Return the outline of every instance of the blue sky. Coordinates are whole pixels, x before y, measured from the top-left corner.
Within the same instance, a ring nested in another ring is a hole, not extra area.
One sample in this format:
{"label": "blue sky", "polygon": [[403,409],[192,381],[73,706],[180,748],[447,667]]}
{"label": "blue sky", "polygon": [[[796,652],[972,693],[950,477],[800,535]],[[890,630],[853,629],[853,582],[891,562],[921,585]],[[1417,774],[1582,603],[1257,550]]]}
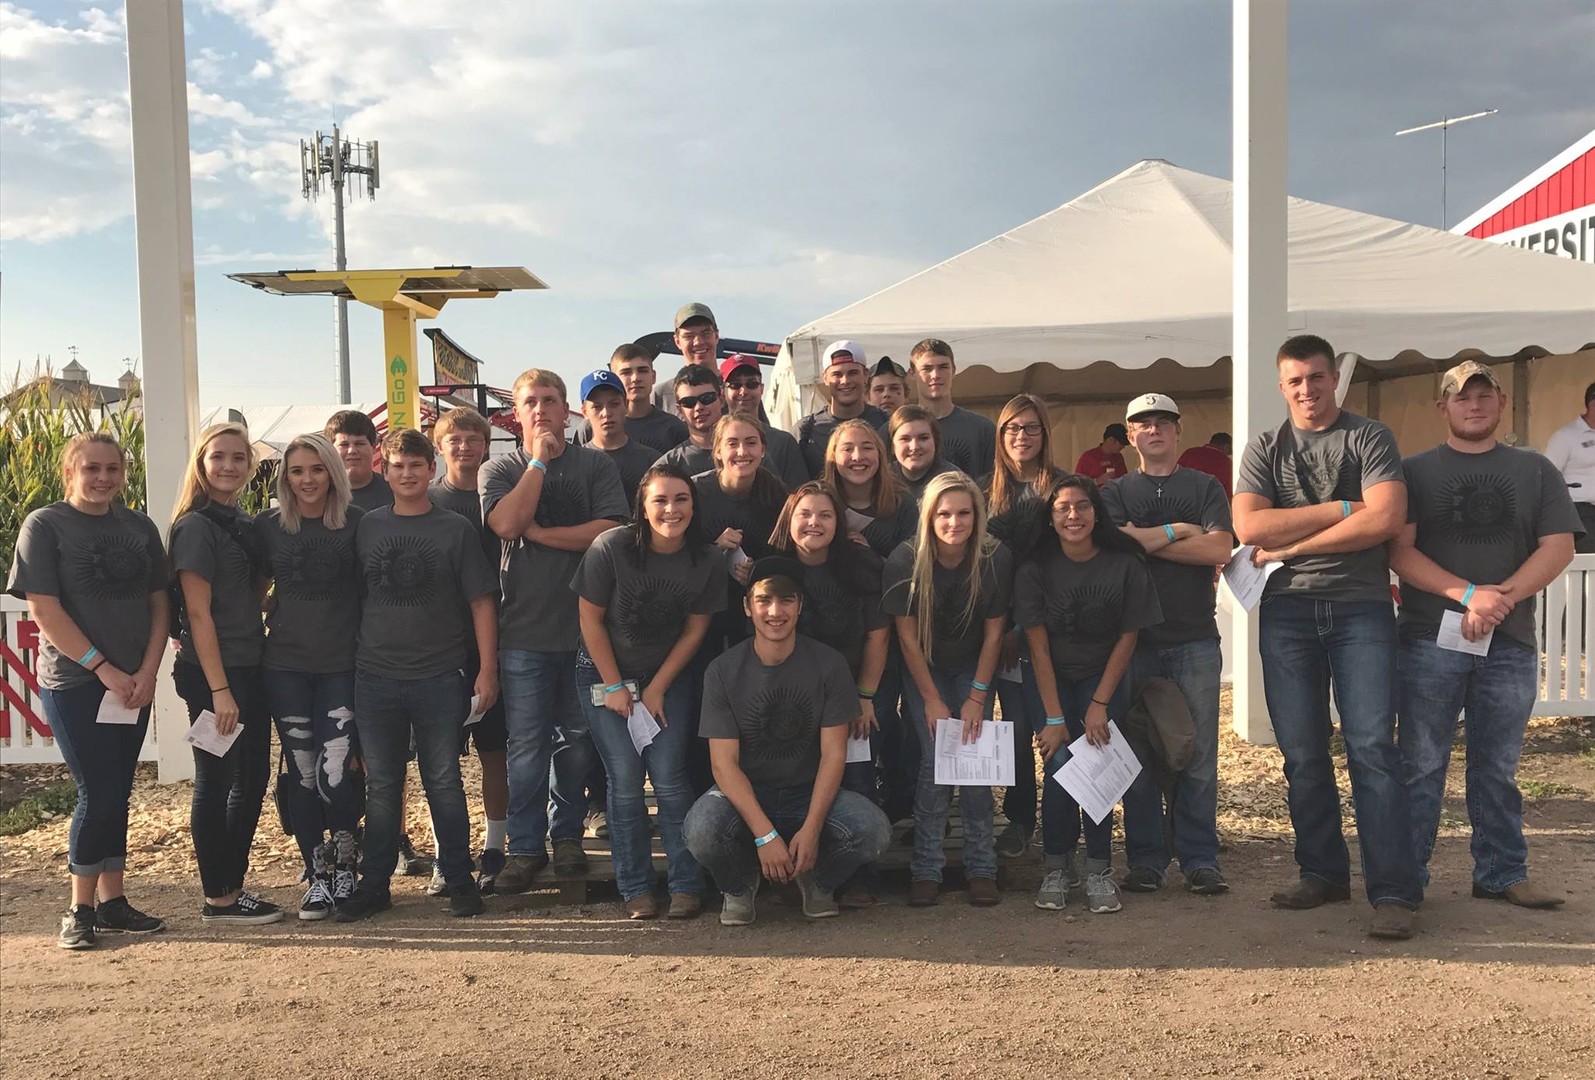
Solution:
{"label": "blue sky", "polygon": [[[187,8],[202,401],[207,405],[332,401],[334,341],[330,302],[268,297],[225,279],[225,273],[332,265],[329,206],[300,199],[298,140],[337,121],[356,138],[381,140],[384,177],[378,200],[348,210],[351,265],[523,264],[548,281],[552,291],[456,303],[435,323],[487,362],[486,379],[504,386],[525,366],[551,366],[571,377],[605,362],[614,345],[662,328],[686,299],[712,304],[725,334],[768,340],[1055,207],[1145,156],[1222,176],[1229,173],[1230,5],[1219,0],[1055,0],[783,2],[504,2],[424,5],[394,0],[190,0]],[[1494,106],[1501,114],[1452,131],[1449,216],[1455,222],[1595,126],[1594,7],[1586,0],[1295,0],[1291,18],[1291,190],[1296,195],[1424,224],[1440,224],[1438,135],[1393,138],[1396,129]],[[139,352],[122,7],[37,0],[0,3],[0,355],[6,374],[47,354],[61,367],[72,344],[98,381],[112,381]],[[376,313],[351,307],[355,399],[380,398],[380,325]]]}

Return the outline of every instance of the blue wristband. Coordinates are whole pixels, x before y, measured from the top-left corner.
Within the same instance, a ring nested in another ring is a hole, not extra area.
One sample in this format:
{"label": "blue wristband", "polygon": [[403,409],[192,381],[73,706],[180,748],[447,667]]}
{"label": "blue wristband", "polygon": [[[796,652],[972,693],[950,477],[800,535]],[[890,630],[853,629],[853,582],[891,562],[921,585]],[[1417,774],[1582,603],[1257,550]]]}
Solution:
{"label": "blue wristband", "polygon": [[1165,534],[1170,542],[1175,542],[1176,538],[1175,531],[1172,524],[1165,524],[1163,527]]}
{"label": "blue wristband", "polygon": [[1475,592],[1476,587],[1473,583],[1469,583],[1460,601],[1462,607],[1466,610]]}
{"label": "blue wristband", "polygon": [[1055,726],[1062,725],[1066,722],[1064,716],[1050,717],[1051,716],[1045,718],[1045,722],[1046,726]]}
{"label": "blue wristband", "polygon": [[547,472],[547,465],[541,461],[536,459],[532,459],[529,464],[530,467],[538,470],[546,474]]}
{"label": "blue wristband", "polygon": [[625,688],[625,684],[623,680],[614,684],[603,687],[603,691],[606,695],[617,692]]}
{"label": "blue wristband", "polygon": [[88,650],[78,659],[77,663],[81,666],[85,666],[100,652],[92,643]]}
{"label": "blue wristband", "polygon": [[761,848],[771,842],[779,838],[779,834],[777,830],[772,829],[769,833],[754,840],[755,846]]}
{"label": "blue wristband", "polygon": [[1350,516],[1352,512],[1351,502],[1348,500],[1342,500],[1341,503],[1343,514],[1342,513],[1343,519]]}
{"label": "blue wristband", "polygon": [[971,680],[971,689],[977,691],[986,692],[990,690],[990,685],[977,680]]}

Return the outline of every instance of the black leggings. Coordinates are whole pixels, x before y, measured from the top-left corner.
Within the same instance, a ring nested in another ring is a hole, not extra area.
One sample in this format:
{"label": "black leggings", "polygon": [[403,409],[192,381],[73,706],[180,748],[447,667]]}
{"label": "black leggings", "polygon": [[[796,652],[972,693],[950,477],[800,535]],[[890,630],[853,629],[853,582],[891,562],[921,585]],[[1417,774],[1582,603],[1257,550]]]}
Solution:
{"label": "black leggings", "polygon": [[[249,856],[271,770],[270,750],[271,726],[260,667],[225,668],[229,690],[239,706],[243,731],[223,758],[195,747],[195,776],[191,810],[191,832],[205,896],[224,897],[243,887],[249,864]],[[203,710],[212,709],[212,696],[201,666],[178,660],[174,666],[174,683],[187,705],[191,725]]]}

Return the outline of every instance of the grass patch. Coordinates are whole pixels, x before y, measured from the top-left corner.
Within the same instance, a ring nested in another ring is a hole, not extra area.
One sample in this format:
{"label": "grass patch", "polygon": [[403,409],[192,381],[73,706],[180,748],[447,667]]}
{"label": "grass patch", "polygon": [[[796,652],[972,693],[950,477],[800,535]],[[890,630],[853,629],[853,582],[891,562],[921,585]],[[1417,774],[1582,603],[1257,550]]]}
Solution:
{"label": "grass patch", "polygon": [[1588,764],[1595,765],[1595,745],[1584,747],[1580,752],[1580,758]]}
{"label": "grass patch", "polygon": [[77,792],[73,783],[64,783],[49,787],[33,795],[25,797],[12,806],[0,812],[0,836],[12,836],[27,832],[45,823],[51,815],[69,814],[76,804]]}
{"label": "grass patch", "polygon": [[1554,782],[1524,779],[1520,779],[1518,783],[1520,790],[1525,796],[1536,799],[1547,798],[1562,795],[1576,795],[1581,793],[1579,789],[1570,785]]}

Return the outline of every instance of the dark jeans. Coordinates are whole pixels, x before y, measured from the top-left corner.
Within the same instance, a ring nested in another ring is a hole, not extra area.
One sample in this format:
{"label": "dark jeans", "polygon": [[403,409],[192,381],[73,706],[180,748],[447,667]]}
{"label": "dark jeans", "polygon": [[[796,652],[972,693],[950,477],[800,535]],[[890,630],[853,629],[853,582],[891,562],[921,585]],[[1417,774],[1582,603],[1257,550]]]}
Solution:
{"label": "dark jeans", "polygon": [[[1063,787],[1053,779],[1054,775],[1070,758],[1069,743],[1084,735],[1084,719],[1101,679],[1101,672],[1074,681],[1058,678],[1057,687],[1069,738],[1045,764],[1046,782],[1040,799],[1044,861],[1048,869],[1066,869],[1070,859],[1084,833],[1087,858],[1096,864],[1092,869],[1106,869],[1111,863],[1113,824],[1112,811],[1100,823],[1094,822]],[[1121,723],[1128,707],[1127,679],[1122,681],[1109,702],[1108,719]],[[1127,849],[1130,794],[1126,792]],[[1159,822],[1156,827],[1158,846],[1163,841]],[[1154,786],[1150,796],[1158,797]],[[1040,723],[1045,726],[1044,714]]]}
{"label": "dark jeans", "polygon": [[[1163,646],[1139,644],[1126,677],[1132,703],[1150,678],[1169,678],[1179,686],[1193,721],[1195,743],[1190,761],[1178,775],[1168,811],[1173,823],[1174,849],[1183,872],[1189,874],[1200,868],[1217,868],[1219,845],[1216,823],[1218,787],[1217,765],[1219,689],[1222,661],[1219,640],[1213,639]],[[1153,848],[1153,821],[1143,826],[1135,819],[1140,808],[1161,810],[1162,797],[1151,769],[1143,769],[1126,798],[1126,833],[1135,833],[1136,843],[1128,845],[1131,866],[1144,865],[1163,873],[1169,859],[1160,839]],[[1154,825],[1161,832],[1161,815]]]}
{"label": "dark jeans", "polygon": [[1395,736],[1396,664],[1398,644],[1393,607],[1389,601],[1326,601],[1297,596],[1278,596],[1265,600],[1261,608],[1260,649],[1268,709],[1283,758],[1299,873],[1337,886],[1350,886],[1350,866],[1331,751],[1329,697],[1332,682],[1347,756],[1366,894],[1370,903],[1393,902],[1415,909],[1422,899],[1404,772]]}
{"label": "dark jeans", "polygon": [[[845,764],[842,780],[842,788],[857,794],[879,807],[880,801],[876,773],[876,765],[884,742],[880,729],[870,733],[871,760]],[[873,861],[864,864],[840,887],[839,891],[859,890],[873,896],[879,892],[879,866]]]}
{"label": "dark jeans", "polygon": [[1006,790],[1002,806],[1003,813],[1010,823],[1018,825],[1028,835],[1034,832],[1037,822],[1036,751],[1032,733],[1044,725],[1045,713],[1035,681],[1027,645],[1022,644],[1018,663],[1021,679],[1018,683],[997,676],[993,683],[1003,720],[1013,722],[1016,771],[1015,784]]}
{"label": "dark jeans", "polygon": [[403,827],[401,816],[402,796],[412,741],[437,843],[436,866],[449,885],[471,880],[470,824],[459,764],[458,748],[464,719],[468,716],[470,692],[460,671],[405,681],[357,671],[355,689],[355,721],[367,774],[366,826],[361,864],[362,887],[376,895],[387,896]]}
{"label": "dark jeans", "polygon": [[1515,778],[1525,731],[1537,693],[1538,659],[1536,650],[1498,633],[1492,640],[1488,656],[1479,657],[1441,648],[1430,638],[1403,638],[1400,651],[1399,741],[1412,808],[1412,829],[1423,885],[1429,883],[1428,864],[1436,843],[1447,771],[1459,715],[1463,712],[1466,734],[1466,802],[1472,828],[1473,882],[1496,893],[1527,878],[1527,846],[1522,827],[1522,797]]}
{"label": "dark jeans", "polygon": [[[910,865],[912,880],[941,881],[946,860],[944,839],[953,793],[958,791],[963,829],[964,873],[966,878],[994,878],[997,870],[994,831],[994,799],[991,787],[936,784],[934,742],[926,723],[924,702],[912,679],[906,679],[904,687],[904,715],[917,730],[921,747],[919,784],[914,805],[914,849]],[[961,669],[932,669],[932,676],[946,706],[956,718],[968,695],[975,668],[973,661]],[[987,698],[986,715],[990,719],[991,703]]]}
{"label": "dark jeans", "polygon": [[96,719],[106,688],[96,679],[66,690],[41,689],[39,693],[47,721],[78,791],[69,833],[69,870],[72,875],[92,877],[125,869],[129,800],[139,753],[149,725],[150,708],[141,709],[137,724],[98,724]]}
{"label": "dark jeans", "polygon": [[902,702],[906,674],[896,633],[893,628],[887,656],[874,701],[874,711],[879,727],[876,749],[882,805],[890,820],[894,822],[911,815],[918,784],[921,739]]}
{"label": "dark jeans", "polygon": [[507,854],[534,855],[547,852],[546,840],[582,840],[588,807],[586,784],[594,751],[575,683],[576,652],[542,652],[502,649],[499,658],[499,674],[508,731],[507,767],[509,791]]}
{"label": "dark jeans", "polygon": [[326,832],[354,832],[363,810],[363,775],[349,770],[350,759],[360,757],[354,719],[355,676],[353,671],[328,674],[269,669],[264,672],[266,695],[286,757],[288,773],[279,780],[286,801],[290,823],[307,869],[314,870],[314,851],[323,842]]}
{"label": "dark jeans", "polygon": [[[741,895],[758,883],[761,871],[753,834],[729,800],[716,786],[695,802],[685,821],[686,842],[693,855],[712,874],[718,887],[727,894]],[[854,792],[839,789],[823,824],[817,861],[811,874],[817,887],[833,892],[863,864],[874,861],[890,840],[890,826],[881,810],[868,800]],[[804,825],[808,815],[813,786],[777,787],[754,786],[754,794],[775,828],[787,842]]]}
{"label": "dark jeans", "polygon": [[[243,888],[249,865],[249,856],[271,770],[271,726],[260,667],[224,669],[230,692],[240,710],[239,722],[244,729],[223,758],[194,747],[195,777],[191,808],[191,832],[205,896],[216,899]],[[214,704],[205,675],[200,665],[179,661],[174,664],[174,680],[178,693],[185,700],[191,724]]]}

